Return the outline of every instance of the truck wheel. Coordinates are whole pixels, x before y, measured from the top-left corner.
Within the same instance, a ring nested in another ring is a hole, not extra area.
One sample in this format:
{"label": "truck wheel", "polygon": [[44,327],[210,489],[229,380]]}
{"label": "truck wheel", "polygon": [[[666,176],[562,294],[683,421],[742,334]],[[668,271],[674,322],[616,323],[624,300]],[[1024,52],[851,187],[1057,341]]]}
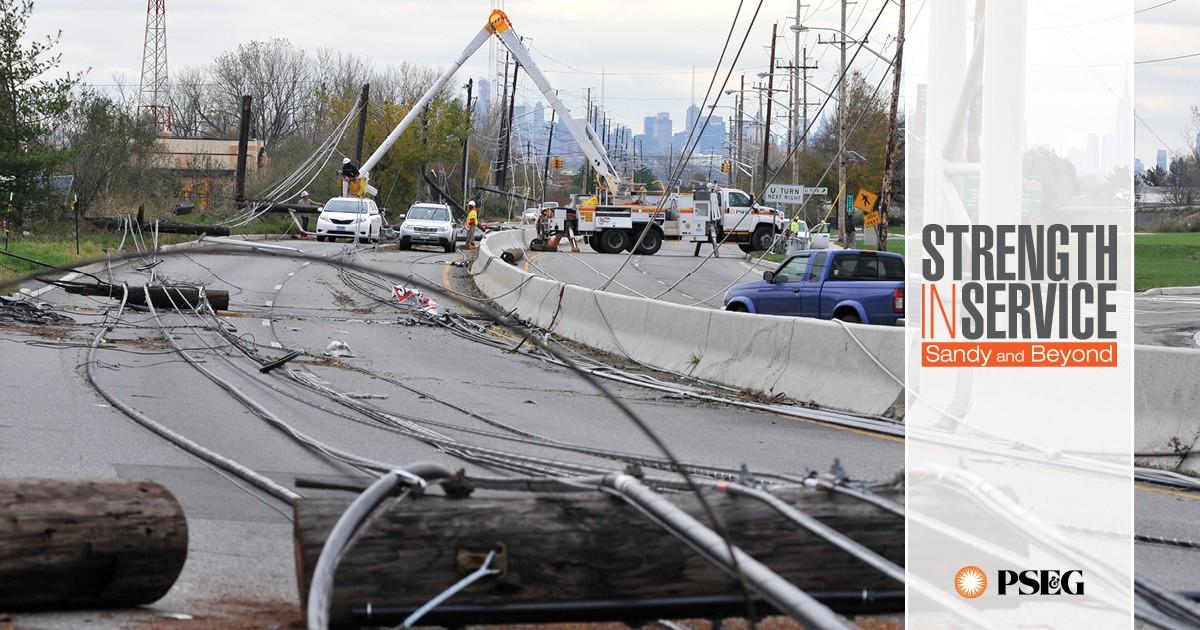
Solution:
{"label": "truck wheel", "polygon": [[857,313],[851,310],[847,310],[837,316],[837,319],[849,323],[861,323],[861,319]]}
{"label": "truck wheel", "polygon": [[768,226],[760,226],[752,234],[750,245],[753,251],[765,251],[769,250],[774,240],[774,230]]}
{"label": "truck wheel", "polygon": [[319,242],[323,242],[326,241],[326,236],[318,234],[315,239]]}
{"label": "truck wheel", "polygon": [[745,313],[749,311],[748,310],[745,305],[737,302],[733,302],[726,306],[725,310],[733,312],[741,312]]}
{"label": "truck wheel", "polygon": [[652,227],[644,236],[641,242],[641,246],[636,249],[636,253],[640,255],[652,255],[656,253],[661,249],[663,242],[663,237],[660,231]]}
{"label": "truck wheel", "polygon": [[604,253],[620,253],[629,247],[629,237],[624,231],[615,229],[609,229],[601,232],[599,236],[599,246]]}
{"label": "truck wheel", "polygon": [[739,243],[738,246],[741,251],[748,254],[754,252],[753,248],[750,244],[746,243]]}
{"label": "truck wheel", "polygon": [[599,239],[598,235],[592,234],[586,238],[587,243],[592,250],[598,253],[604,253],[600,248],[599,243]]}

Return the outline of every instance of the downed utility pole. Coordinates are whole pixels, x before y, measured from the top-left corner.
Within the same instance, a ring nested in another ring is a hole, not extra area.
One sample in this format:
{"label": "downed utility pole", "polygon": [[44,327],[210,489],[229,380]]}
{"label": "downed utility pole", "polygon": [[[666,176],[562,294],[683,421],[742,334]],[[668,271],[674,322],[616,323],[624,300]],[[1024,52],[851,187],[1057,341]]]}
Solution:
{"label": "downed utility pole", "polygon": [[[453,613],[478,624],[595,620],[641,621],[686,616],[704,604],[714,617],[743,615],[744,607],[737,581],[633,509],[597,492],[455,499],[429,494],[404,500],[373,521],[339,563],[330,614],[332,626],[393,624],[478,567],[489,551],[497,551],[491,565],[502,572],[463,591],[425,617],[422,623],[456,625]],[[712,492],[707,499],[740,550],[763,561],[781,577],[839,612],[903,610],[903,587],[855,557],[797,527],[764,503]],[[779,491],[776,496],[894,562],[903,562],[903,518],[874,506],[814,489]],[[353,498],[347,495],[304,498],[295,505],[296,558],[301,597],[306,599],[315,566],[329,532]],[[682,493],[662,497],[705,524],[708,520],[694,495]]]}
{"label": "downed utility pole", "polygon": [[[162,233],[219,236],[230,236],[230,230],[227,226],[217,225],[182,223],[170,221],[157,221],[157,232]],[[111,217],[90,217],[85,219],[96,228],[108,230],[121,230],[126,224],[123,219]],[[144,232],[154,231],[156,227],[156,221],[143,220],[135,223]]]}
{"label": "downed utility pole", "polygon": [[[196,306],[201,303],[201,291],[214,310],[229,310],[229,292],[225,290],[206,289],[199,287],[178,286],[174,287],[152,286],[128,288],[127,304],[146,306],[145,296],[148,291],[152,305],[158,308],[171,309],[181,305]],[[40,281],[56,286],[71,294],[104,297],[120,300],[126,295],[126,289],[120,285],[104,282],[90,283],[39,278]]]}
{"label": "downed utility pole", "polygon": [[188,528],[182,508],[167,488],[153,482],[113,480],[77,481],[29,479],[0,479],[0,559],[0,610],[26,609],[61,610],[71,608],[123,607],[148,604],[163,597],[173,586],[187,558]]}

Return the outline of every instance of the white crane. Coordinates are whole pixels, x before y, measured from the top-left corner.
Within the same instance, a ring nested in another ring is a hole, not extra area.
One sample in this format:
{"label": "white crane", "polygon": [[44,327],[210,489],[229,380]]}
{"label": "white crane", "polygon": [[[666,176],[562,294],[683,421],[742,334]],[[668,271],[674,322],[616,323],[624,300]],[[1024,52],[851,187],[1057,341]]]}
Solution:
{"label": "white crane", "polygon": [[495,35],[515,57],[553,108],[573,138],[580,147],[610,195],[617,195],[624,184],[610,160],[602,142],[590,124],[573,117],[569,109],[557,95],[513,28],[511,21],[502,10],[494,10],[483,28],[471,41],[450,67],[436,80],[360,168],[362,178],[369,180],[369,174],[372,169],[468,59],[486,43],[489,37]]}

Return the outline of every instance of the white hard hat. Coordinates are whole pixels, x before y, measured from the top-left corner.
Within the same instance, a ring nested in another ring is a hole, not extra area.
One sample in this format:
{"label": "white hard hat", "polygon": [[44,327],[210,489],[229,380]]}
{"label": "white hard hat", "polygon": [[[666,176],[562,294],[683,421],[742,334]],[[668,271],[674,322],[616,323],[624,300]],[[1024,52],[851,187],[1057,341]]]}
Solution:
{"label": "white hard hat", "polygon": [[350,158],[346,157],[344,157],[342,162],[343,164],[347,164],[351,162]]}
{"label": "white hard hat", "polygon": [[307,192],[309,191],[303,191],[299,194],[301,198],[308,197],[311,195]]}
{"label": "white hard hat", "polygon": [[476,203],[472,200],[473,201],[468,201],[468,207],[475,207],[476,205]]}

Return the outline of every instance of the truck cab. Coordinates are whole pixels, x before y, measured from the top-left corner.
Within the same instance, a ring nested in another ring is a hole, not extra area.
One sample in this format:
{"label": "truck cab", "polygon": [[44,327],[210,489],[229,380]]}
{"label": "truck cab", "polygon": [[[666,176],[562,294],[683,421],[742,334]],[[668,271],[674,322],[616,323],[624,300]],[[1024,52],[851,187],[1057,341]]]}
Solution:
{"label": "truck cab", "polygon": [[[740,189],[718,187],[712,190],[692,192],[692,200],[698,214],[707,217],[710,231],[723,241],[736,244],[745,252],[768,250],[776,235],[785,229],[784,217],[779,211],[753,202],[752,196]],[[689,240],[706,240],[707,235],[702,231],[700,236],[692,235]]]}
{"label": "truck cab", "polygon": [[889,325],[902,324],[904,314],[904,259],[899,254],[867,250],[820,250],[801,252],[785,260],[776,270],[764,272],[762,280],[740,284],[729,290],[724,299],[726,310],[765,314],[833,319],[854,323]]}

